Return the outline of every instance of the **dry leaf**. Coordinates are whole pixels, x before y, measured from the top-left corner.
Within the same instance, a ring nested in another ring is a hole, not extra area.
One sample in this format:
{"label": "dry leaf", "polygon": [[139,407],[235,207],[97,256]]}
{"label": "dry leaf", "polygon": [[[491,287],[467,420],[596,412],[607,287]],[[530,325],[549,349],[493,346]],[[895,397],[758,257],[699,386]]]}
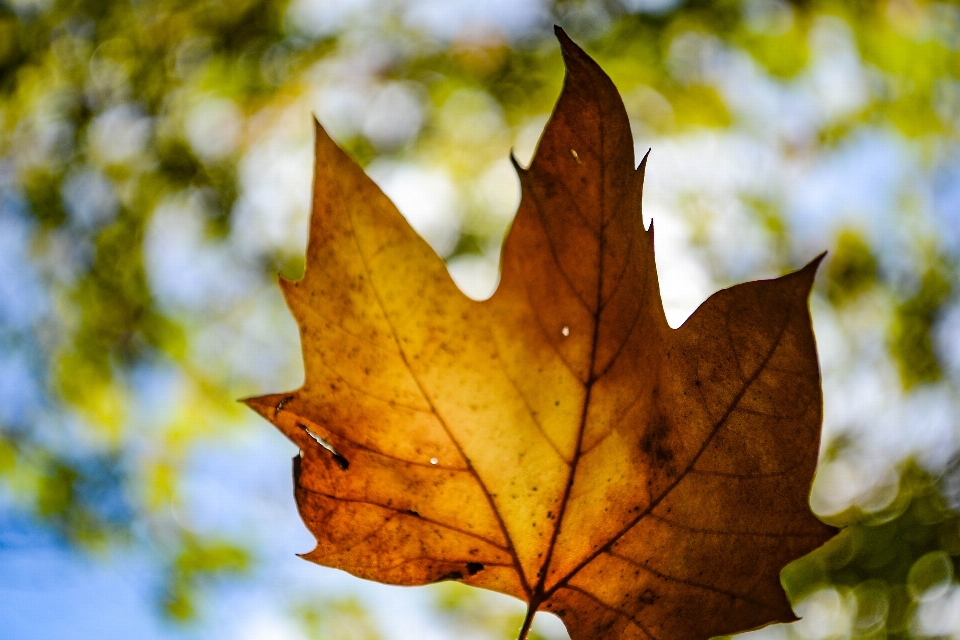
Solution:
{"label": "dry leaf", "polygon": [[809,512],[808,495],[818,454],[822,404],[818,366],[807,303],[818,260],[783,278],[740,285],[712,295],[678,330],[668,327],[660,300],[651,228],[643,229],[640,207],[644,162],[635,170],[634,145],[623,104],[612,82],[584,52],[558,30],[567,69],[564,89],[529,169],[520,169],[523,198],[503,250],[501,283],[491,300],[471,301],[457,289],[442,262],[359,167],[317,125],[315,190],[305,277],[280,284],[301,331],[307,382],[297,391],[247,401],[301,447],[294,466],[297,505],[318,546],[304,558],[369,579],[403,586],[454,580],[516,596],[530,604],[521,639],[537,609],[560,615],[574,640],[606,638],[701,639],[795,619],[777,577],[786,564],[823,543],[834,532]]}

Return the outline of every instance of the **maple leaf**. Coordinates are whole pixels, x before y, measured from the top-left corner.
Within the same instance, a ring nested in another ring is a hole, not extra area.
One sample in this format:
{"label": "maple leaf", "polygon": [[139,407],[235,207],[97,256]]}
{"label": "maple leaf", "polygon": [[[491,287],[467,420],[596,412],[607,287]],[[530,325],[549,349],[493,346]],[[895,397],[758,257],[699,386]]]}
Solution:
{"label": "maple leaf", "polygon": [[360,168],[317,125],[314,197],[305,275],[299,282],[280,281],[287,301],[300,326],[307,381],[297,392],[264,396],[246,401],[301,447],[294,466],[296,504],[318,544],[306,559],[380,582],[412,586],[450,579],[516,596],[530,603],[520,636],[525,639],[536,610],[552,611],[563,620],[574,640],[602,638],[701,639],[795,619],[778,580],[782,566],[822,544],[835,532],[810,514],[808,496],[818,455],[822,407],[819,372],[807,301],[818,261],[779,279],[742,284],[713,294],[678,330],[668,326],[661,303],[653,249],[653,225],[643,228],[640,204],[646,157],[635,169],[634,145],[623,103],[611,81],[593,60],[558,29],[567,72],[563,90],[528,170],[517,167],[523,191],[518,213],[504,243],[501,283],[489,301],[473,301],[458,291],[443,263]]}

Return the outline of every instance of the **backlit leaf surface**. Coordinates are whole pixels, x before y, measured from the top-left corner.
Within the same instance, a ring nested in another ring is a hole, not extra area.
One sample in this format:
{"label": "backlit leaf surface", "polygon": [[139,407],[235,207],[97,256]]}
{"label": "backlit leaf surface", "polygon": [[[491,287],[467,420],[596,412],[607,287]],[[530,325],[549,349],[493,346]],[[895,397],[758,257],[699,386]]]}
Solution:
{"label": "backlit leaf surface", "polygon": [[782,567],[828,540],[834,531],[810,514],[808,495],[817,459],[822,411],[820,379],[807,302],[818,260],[786,277],[734,286],[710,297],[678,330],[668,327],[660,299],[651,229],[644,229],[640,210],[645,161],[635,168],[634,145],[623,104],[612,82],[587,55],[558,30],[567,70],[563,91],[529,169],[520,169],[522,200],[503,250],[501,283],[491,300],[473,301],[458,291],[443,263],[360,168],[317,125],[314,199],[305,277],[280,284],[300,327],[307,382],[299,390],[247,401],[302,449],[295,462],[296,501],[318,544],[305,558],[372,580],[406,586],[451,579],[519,597],[531,605],[524,630],[537,609],[555,612],[574,638],[700,639],[795,619],[778,580]]}

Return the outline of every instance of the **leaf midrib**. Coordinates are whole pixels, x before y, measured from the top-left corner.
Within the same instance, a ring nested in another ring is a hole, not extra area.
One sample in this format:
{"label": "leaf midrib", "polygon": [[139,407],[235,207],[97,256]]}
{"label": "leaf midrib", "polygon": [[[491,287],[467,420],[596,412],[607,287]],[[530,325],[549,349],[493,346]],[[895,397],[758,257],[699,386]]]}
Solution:
{"label": "leaf midrib", "polygon": [[[606,188],[607,167],[605,162],[598,162],[600,175],[599,188],[600,212],[600,231],[597,238],[597,267],[596,306],[592,313],[594,325],[591,342],[589,370],[578,428],[577,439],[572,461],[568,468],[568,476],[558,511],[557,522],[548,545],[546,557],[539,570],[537,582],[529,601],[527,617],[532,619],[532,615],[549,596],[544,592],[557,541],[563,527],[569,501],[582,453],[583,438],[592,396],[593,387],[597,379],[595,372],[597,351],[600,331],[600,319],[603,312],[603,283],[605,239],[604,226],[608,204],[606,198]],[[598,116],[598,129],[600,153],[604,155],[606,139],[605,120]],[[590,95],[596,95],[596,81],[591,75],[586,74],[593,89]],[[579,212],[579,206],[567,188],[567,190]],[[553,247],[548,234],[547,242]],[[566,183],[561,179],[561,184],[566,188]]]}

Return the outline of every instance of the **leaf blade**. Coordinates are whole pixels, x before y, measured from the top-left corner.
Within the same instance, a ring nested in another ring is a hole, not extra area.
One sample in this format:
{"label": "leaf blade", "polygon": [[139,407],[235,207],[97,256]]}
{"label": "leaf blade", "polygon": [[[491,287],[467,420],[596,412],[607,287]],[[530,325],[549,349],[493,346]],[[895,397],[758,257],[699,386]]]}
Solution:
{"label": "leaf blade", "polygon": [[[740,285],[714,295],[678,330],[669,329],[660,299],[651,228],[644,230],[640,207],[646,158],[635,168],[630,125],[615,86],[598,66],[558,29],[567,70],[564,88],[529,169],[520,169],[522,201],[504,246],[501,284],[489,301],[473,302],[457,291],[441,262],[361,169],[317,126],[317,170],[306,276],[298,283],[281,283],[302,335],[307,382],[299,391],[248,401],[302,448],[295,466],[295,492],[302,517],[317,539],[317,548],[303,557],[371,579],[409,585],[452,579],[510,594],[565,618],[574,640],[597,637],[705,638],[792,617],[778,580],[780,566],[824,542],[834,532],[810,515],[806,502],[818,451],[822,404],[815,345],[806,304],[818,261],[779,279]],[[712,607],[724,616],[694,616]]]}

